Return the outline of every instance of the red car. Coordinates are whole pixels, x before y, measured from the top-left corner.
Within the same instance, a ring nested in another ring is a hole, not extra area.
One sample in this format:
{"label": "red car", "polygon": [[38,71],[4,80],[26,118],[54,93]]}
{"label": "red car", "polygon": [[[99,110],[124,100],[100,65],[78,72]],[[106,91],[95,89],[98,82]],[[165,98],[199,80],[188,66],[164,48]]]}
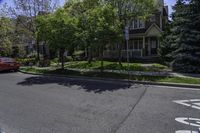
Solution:
{"label": "red car", "polygon": [[0,57],[0,71],[5,71],[9,70],[18,71],[20,67],[20,64],[16,61],[14,60],[16,59],[5,57]]}

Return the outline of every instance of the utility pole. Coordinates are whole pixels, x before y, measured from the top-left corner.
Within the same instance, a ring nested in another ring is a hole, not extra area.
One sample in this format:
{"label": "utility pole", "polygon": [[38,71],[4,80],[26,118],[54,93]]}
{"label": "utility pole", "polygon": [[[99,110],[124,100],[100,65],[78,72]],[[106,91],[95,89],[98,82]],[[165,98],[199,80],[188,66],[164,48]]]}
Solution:
{"label": "utility pole", "polygon": [[130,40],[129,33],[129,26],[126,26],[125,29],[125,36],[127,48],[127,57],[128,71],[128,80],[130,83],[130,65],[129,62],[130,64],[129,50],[129,38]]}

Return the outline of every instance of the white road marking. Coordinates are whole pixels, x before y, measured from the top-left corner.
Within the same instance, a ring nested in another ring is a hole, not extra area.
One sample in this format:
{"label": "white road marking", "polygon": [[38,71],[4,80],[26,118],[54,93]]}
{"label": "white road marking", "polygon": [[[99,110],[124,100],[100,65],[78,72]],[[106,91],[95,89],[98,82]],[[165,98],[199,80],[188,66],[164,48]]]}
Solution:
{"label": "white road marking", "polygon": [[183,87],[178,87],[164,86],[157,86],[153,85],[156,87],[162,88],[171,89],[181,90],[185,90],[196,91],[200,91],[200,89],[189,88]]}
{"label": "white road marking", "polygon": [[178,104],[179,104],[189,107],[200,110],[200,99],[191,99],[189,100],[176,100],[172,102],[174,102]]}
{"label": "white road marking", "polygon": [[184,130],[180,130],[175,132],[176,133],[198,133],[200,132],[194,131]]}
{"label": "white road marking", "polygon": [[192,103],[198,106],[200,106],[200,102],[198,103]]}
{"label": "white road marking", "polygon": [[200,124],[200,119],[196,118],[190,118],[180,117],[175,119],[176,121],[181,123],[184,124],[196,127],[199,127],[200,129],[200,125],[199,122]]}

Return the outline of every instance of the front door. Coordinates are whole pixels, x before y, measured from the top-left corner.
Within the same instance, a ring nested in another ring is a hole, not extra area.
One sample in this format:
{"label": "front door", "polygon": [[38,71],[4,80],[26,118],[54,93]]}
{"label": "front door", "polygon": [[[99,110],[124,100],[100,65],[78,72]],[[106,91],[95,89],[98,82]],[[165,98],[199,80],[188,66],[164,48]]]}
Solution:
{"label": "front door", "polygon": [[157,55],[158,43],[158,42],[157,38],[151,38],[150,41],[150,42],[151,55]]}

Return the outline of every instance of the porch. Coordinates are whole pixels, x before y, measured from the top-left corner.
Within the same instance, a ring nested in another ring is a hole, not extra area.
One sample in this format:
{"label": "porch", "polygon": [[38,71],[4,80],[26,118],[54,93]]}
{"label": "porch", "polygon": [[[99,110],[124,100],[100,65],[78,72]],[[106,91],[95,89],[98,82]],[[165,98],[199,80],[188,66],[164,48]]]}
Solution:
{"label": "porch", "polygon": [[[158,56],[158,52],[157,51],[159,47],[159,38],[157,37],[148,37],[142,36],[144,37],[131,38],[133,39],[129,40],[128,47],[127,49],[127,45],[124,44],[122,48],[121,55],[123,59],[127,58],[127,51],[129,54],[129,58],[132,59],[137,58],[154,57]],[[118,58],[118,52],[119,54],[118,47],[115,48],[112,48],[104,51],[104,58]]]}

